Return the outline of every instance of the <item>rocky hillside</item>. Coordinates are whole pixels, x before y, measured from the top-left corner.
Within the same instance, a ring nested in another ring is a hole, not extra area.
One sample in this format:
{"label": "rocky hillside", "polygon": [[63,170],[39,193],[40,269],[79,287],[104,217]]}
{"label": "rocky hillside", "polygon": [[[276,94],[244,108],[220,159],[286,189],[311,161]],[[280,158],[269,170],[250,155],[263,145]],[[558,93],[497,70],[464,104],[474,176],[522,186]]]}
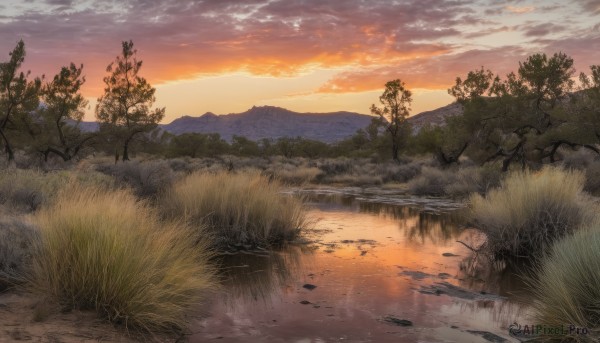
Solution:
{"label": "rocky hillside", "polygon": [[462,105],[456,103],[456,102],[437,109],[420,113],[410,117],[409,120],[411,123],[414,131],[420,130],[424,125],[428,124],[436,126],[443,125],[445,122],[445,118],[457,115],[462,113],[463,111]]}

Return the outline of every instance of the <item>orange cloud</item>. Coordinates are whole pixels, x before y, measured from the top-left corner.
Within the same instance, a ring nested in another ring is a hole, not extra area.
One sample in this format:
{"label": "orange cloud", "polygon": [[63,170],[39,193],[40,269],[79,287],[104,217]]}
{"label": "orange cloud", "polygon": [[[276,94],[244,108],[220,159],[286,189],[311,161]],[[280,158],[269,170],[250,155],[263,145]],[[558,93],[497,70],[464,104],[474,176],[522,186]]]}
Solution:
{"label": "orange cloud", "polygon": [[507,6],[504,8],[510,12],[516,14],[523,14],[532,12],[536,9],[535,8],[534,6],[526,6],[522,7],[512,6]]}

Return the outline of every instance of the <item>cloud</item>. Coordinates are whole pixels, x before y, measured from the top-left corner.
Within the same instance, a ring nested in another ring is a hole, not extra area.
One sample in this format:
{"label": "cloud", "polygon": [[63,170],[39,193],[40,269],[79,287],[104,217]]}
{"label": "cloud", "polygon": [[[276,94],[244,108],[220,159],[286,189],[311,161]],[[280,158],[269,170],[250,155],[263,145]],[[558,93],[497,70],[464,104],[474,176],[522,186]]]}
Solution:
{"label": "cloud", "polygon": [[441,43],[441,39],[460,36],[457,25],[464,25],[464,16],[474,13],[469,0],[456,0],[440,3],[434,0],[408,1],[393,3],[383,0],[364,1],[358,0],[291,1],[227,0],[186,1],[176,0],[135,0],[124,2],[109,0],[95,0],[87,7],[64,9],[69,0],[47,0],[43,3],[33,2],[34,8],[12,16],[8,21],[0,22],[0,43],[4,46],[11,46],[20,38],[24,39],[28,50],[27,64],[34,71],[52,73],[69,62],[84,63],[91,93],[98,94],[102,87],[100,82],[106,66],[120,51],[120,41],[133,39],[145,66],[142,73],[152,82],[163,82],[205,74],[239,71],[271,76],[295,75],[312,66],[324,67],[363,66],[400,61],[416,57],[433,56],[452,51],[453,45]]}
{"label": "cloud", "polygon": [[525,6],[521,7],[517,6],[509,6],[511,5],[507,6],[506,5],[505,9],[510,12],[516,14],[523,14],[532,12],[536,9],[535,8],[534,6]]}
{"label": "cloud", "polygon": [[394,65],[381,66],[355,71],[349,71],[337,75],[318,88],[317,92],[326,93],[360,92],[381,89],[386,81],[399,78],[405,82],[409,88],[446,89],[453,85],[455,79],[466,75],[468,71],[478,69],[482,66],[502,75],[507,73],[515,68],[516,61],[521,60],[527,56],[527,51],[517,46],[510,46],[489,50],[480,50],[476,49],[454,54],[444,55],[426,59],[417,59]]}
{"label": "cloud", "polygon": [[565,31],[566,27],[561,25],[557,25],[550,23],[545,23],[529,26],[524,28],[524,32],[525,36],[532,37],[539,37],[548,35],[552,33],[560,32]]}
{"label": "cloud", "polygon": [[576,0],[577,3],[581,6],[583,10],[587,12],[591,15],[599,14],[600,12],[600,0]]}

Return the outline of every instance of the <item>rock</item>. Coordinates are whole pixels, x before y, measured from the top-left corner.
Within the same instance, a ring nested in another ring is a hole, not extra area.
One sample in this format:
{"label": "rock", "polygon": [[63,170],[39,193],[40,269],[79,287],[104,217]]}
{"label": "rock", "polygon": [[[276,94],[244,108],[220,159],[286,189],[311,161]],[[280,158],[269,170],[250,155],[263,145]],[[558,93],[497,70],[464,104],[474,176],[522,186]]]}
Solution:
{"label": "rock", "polygon": [[425,286],[421,286],[420,293],[427,294],[431,294],[436,295],[445,294],[449,296],[469,300],[488,300],[492,301],[505,299],[503,297],[498,295],[486,293],[487,294],[483,294],[459,287],[455,285],[451,284],[447,282],[439,282],[432,285]]}
{"label": "rock", "polygon": [[383,321],[394,325],[401,326],[411,326],[414,324],[410,321],[405,319],[400,319],[393,316],[385,316],[384,318],[383,316]]}
{"label": "rock", "polygon": [[485,331],[468,330],[466,331],[475,335],[478,335],[490,342],[497,343],[509,342],[504,338],[489,332]]}
{"label": "rock", "polygon": [[451,275],[447,273],[440,273],[439,272],[438,277],[442,279],[446,279],[451,277]]}
{"label": "rock", "polygon": [[367,254],[367,251],[361,251],[360,257],[361,256],[363,256]]}
{"label": "rock", "polygon": [[302,287],[304,288],[312,291],[313,290],[318,287],[316,285],[308,284],[304,284]]}
{"label": "rock", "polygon": [[447,253],[443,253],[442,256],[449,257],[460,256],[452,253],[446,252]]}
{"label": "rock", "polygon": [[312,303],[306,300],[303,300],[298,303],[305,305],[311,304]]}
{"label": "rock", "polygon": [[425,278],[431,277],[433,275],[418,271],[404,271],[400,273],[400,274],[409,276],[416,280],[421,280]]}

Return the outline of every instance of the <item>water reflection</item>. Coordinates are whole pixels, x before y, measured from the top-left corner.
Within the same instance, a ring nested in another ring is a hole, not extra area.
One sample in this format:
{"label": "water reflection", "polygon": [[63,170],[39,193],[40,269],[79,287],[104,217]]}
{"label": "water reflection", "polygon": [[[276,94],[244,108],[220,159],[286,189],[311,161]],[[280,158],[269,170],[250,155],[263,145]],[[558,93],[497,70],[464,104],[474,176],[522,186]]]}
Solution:
{"label": "water reflection", "polygon": [[[222,258],[223,295],[215,299],[210,310],[211,315],[197,324],[197,334],[192,337],[191,342],[217,338],[224,342],[244,342],[337,341],[341,339],[361,342],[398,341],[415,342],[425,340],[440,341],[443,335],[451,334],[455,341],[483,341],[466,330],[488,331],[506,338],[506,326],[522,316],[524,310],[512,300],[523,287],[510,271],[499,273],[479,259],[474,259],[473,252],[455,241],[476,242],[479,238],[470,230],[462,230],[460,213],[431,210],[432,205],[423,200],[401,199],[420,204],[415,207],[373,202],[374,197],[333,193],[335,194],[304,194],[311,202],[310,217],[318,222],[314,229],[306,234],[310,244],[292,246],[272,254],[239,254]],[[411,329],[394,327],[379,320],[388,314],[413,321]],[[476,295],[472,297],[457,297],[448,292],[423,292],[422,289],[436,289],[440,284]],[[315,285],[314,289],[303,288],[305,284]],[[442,208],[459,207],[445,203]]]}
{"label": "water reflection", "polygon": [[235,306],[240,301],[269,301],[272,296],[284,289],[291,279],[297,276],[302,261],[301,256],[306,249],[302,246],[291,246],[280,251],[270,252],[259,252],[241,253],[221,256],[218,261],[221,272],[221,283],[226,290],[223,294],[223,301],[231,306]]}

